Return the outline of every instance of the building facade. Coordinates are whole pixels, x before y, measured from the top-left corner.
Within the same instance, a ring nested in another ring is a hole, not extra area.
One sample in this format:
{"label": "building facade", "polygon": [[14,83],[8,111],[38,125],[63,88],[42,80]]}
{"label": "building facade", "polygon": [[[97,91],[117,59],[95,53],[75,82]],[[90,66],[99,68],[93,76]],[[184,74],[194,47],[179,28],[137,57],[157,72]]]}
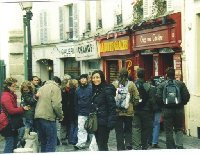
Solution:
{"label": "building facade", "polygon": [[198,0],[185,0],[184,10],[185,23],[183,27],[184,40],[184,44],[182,44],[184,52],[183,61],[184,80],[186,83],[189,89],[191,96],[190,103],[186,106],[185,110],[186,118],[186,124],[187,134],[196,137],[200,138],[200,119],[199,121],[200,116],[199,111],[198,113],[200,106],[199,104],[200,100],[200,74],[199,72],[200,64],[199,60],[200,56],[199,50],[200,52],[200,1]]}
{"label": "building facade", "polygon": [[[185,123],[186,133],[191,136],[200,137],[200,125],[198,109],[200,87],[199,72],[200,64],[199,60],[200,40],[199,34],[200,30],[200,0],[160,0],[156,1],[152,0],[134,0],[96,1],[71,1],[60,2],[33,2],[31,27],[32,37],[32,61],[33,75],[38,75],[44,82],[55,75],[61,77],[68,73],[73,78],[77,78],[80,74],[85,73],[89,74],[96,69],[102,69],[106,76],[107,81],[111,82],[117,78],[119,70],[123,67],[127,68],[133,80],[136,78],[135,73],[138,67],[144,67],[147,71],[145,77],[148,80],[155,76],[161,76],[165,75],[165,69],[170,66],[176,68],[176,78],[184,81],[188,87],[191,94],[191,100],[185,108]],[[142,20],[137,20],[140,14],[140,9],[134,7],[136,3],[141,8],[142,3]],[[23,45],[20,45],[21,53],[9,55],[21,56],[23,62]],[[159,12],[158,8],[164,8],[159,17],[155,15]],[[16,69],[12,69],[12,60],[10,74],[12,76]],[[23,69],[23,64],[19,63],[20,67]],[[16,50],[9,49],[14,52]]]}
{"label": "building facade", "polygon": [[[73,78],[77,78],[80,74],[85,73],[91,74],[96,69],[103,69],[103,63],[100,57],[99,50],[99,43],[96,38],[101,35],[107,34],[111,31],[118,29],[121,29],[132,22],[132,11],[131,0],[126,0],[123,4],[121,0],[115,1],[72,1],[53,3],[33,3],[33,10],[32,8],[33,15],[32,22],[33,66],[33,75],[38,75],[43,80],[49,79],[54,75],[62,77],[66,74],[70,74]],[[109,15],[107,12],[109,9]]]}

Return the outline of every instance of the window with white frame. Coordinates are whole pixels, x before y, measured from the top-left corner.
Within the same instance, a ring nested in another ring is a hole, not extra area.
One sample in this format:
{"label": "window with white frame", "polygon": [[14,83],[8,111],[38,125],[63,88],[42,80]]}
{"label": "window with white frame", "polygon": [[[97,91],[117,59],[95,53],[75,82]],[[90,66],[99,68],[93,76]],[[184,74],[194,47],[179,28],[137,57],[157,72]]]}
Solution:
{"label": "window with white frame", "polygon": [[59,28],[60,36],[60,40],[72,40],[73,38],[74,31],[73,33],[74,25],[73,8],[73,4],[69,4],[71,5],[64,6],[59,8]]}
{"label": "window with white frame", "polygon": [[91,31],[91,27],[90,18],[90,1],[85,1],[85,13],[86,27],[86,32],[87,32]]}
{"label": "window with white frame", "polygon": [[102,12],[101,7],[101,1],[96,1],[96,13],[97,25],[96,23],[97,27],[96,25],[97,29],[103,28],[102,27],[102,19],[101,10]]}
{"label": "window with white frame", "polygon": [[173,7],[174,5],[173,4],[174,0],[167,0],[167,12],[173,11],[174,10]]}
{"label": "window with white frame", "polygon": [[64,30],[64,22],[63,11],[63,7],[59,7],[59,32],[60,40],[64,40],[64,35],[65,37]]}
{"label": "window with white frame", "polygon": [[115,17],[115,25],[118,25],[122,24],[122,0],[116,0],[115,3],[114,13]]}
{"label": "window with white frame", "polygon": [[77,3],[75,4],[73,4],[73,40],[77,40],[78,36],[79,26],[78,28],[79,23],[78,18],[78,12]]}
{"label": "window with white frame", "polygon": [[143,15],[144,19],[147,18],[153,17],[154,16],[158,16],[162,15],[162,13],[166,12],[167,9],[167,12],[173,11],[174,9],[174,1],[176,0],[143,0]]}
{"label": "window with white frame", "polygon": [[153,0],[143,0],[143,18],[147,18],[151,16],[152,12]]}
{"label": "window with white frame", "polygon": [[48,12],[44,11],[40,13],[40,40],[41,44],[47,43],[48,39],[48,37],[47,33],[48,35],[47,30],[47,13]]}
{"label": "window with white frame", "polygon": [[69,39],[73,39],[73,5],[68,5],[68,9],[69,21],[69,32],[68,37]]}

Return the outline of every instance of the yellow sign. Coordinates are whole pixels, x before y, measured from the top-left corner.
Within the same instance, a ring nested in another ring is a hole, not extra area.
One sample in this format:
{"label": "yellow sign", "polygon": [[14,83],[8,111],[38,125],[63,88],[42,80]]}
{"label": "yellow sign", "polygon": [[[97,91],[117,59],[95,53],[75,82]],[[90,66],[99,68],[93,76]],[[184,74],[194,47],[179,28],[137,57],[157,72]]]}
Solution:
{"label": "yellow sign", "polygon": [[128,50],[128,40],[119,40],[115,41],[109,42],[104,42],[100,44],[100,52],[106,52],[117,51],[124,50]]}

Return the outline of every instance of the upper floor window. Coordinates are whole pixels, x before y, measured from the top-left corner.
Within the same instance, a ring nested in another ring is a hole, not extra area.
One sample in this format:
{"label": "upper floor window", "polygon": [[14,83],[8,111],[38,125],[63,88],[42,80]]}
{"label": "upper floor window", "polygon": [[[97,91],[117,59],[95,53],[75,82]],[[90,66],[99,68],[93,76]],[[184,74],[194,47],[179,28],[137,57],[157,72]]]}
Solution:
{"label": "upper floor window", "polygon": [[96,20],[97,18],[96,25],[97,25],[96,28],[98,29],[102,28],[102,19],[101,10],[102,12],[101,7],[101,1],[96,1]]}
{"label": "upper floor window", "polygon": [[123,21],[122,20],[122,0],[116,0],[115,3],[114,13],[115,17],[115,27],[117,25],[121,25]]}
{"label": "upper floor window", "polygon": [[86,28],[86,32],[91,31],[91,27],[90,16],[90,1],[85,1],[85,14]]}
{"label": "upper floor window", "polygon": [[59,26],[60,36],[60,40],[72,40],[73,38],[73,33],[74,35],[73,31],[74,27],[73,14],[73,5],[72,4],[62,7],[59,8]]}
{"label": "upper floor window", "polygon": [[143,0],[143,18],[156,18],[165,14],[165,13],[173,10],[173,1],[175,0]]}
{"label": "upper floor window", "polygon": [[40,42],[43,43],[47,43],[48,39],[48,35],[46,34],[48,34],[47,29],[47,12],[44,11],[40,13]]}
{"label": "upper floor window", "polygon": [[59,9],[59,30],[60,34],[59,32],[60,38],[60,40],[64,40],[65,37],[64,32],[64,20],[63,13],[63,9],[61,6]]}
{"label": "upper floor window", "polygon": [[69,34],[68,35],[69,39],[73,39],[73,5],[68,5],[68,9],[69,19]]}

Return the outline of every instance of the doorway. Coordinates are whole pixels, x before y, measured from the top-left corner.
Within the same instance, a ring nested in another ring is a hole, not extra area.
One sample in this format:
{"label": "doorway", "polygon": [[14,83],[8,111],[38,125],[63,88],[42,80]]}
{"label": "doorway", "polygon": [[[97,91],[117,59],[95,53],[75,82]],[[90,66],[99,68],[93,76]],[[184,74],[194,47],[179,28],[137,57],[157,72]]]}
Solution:
{"label": "doorway", "polygon": [[108,60],[107,63],[107,78],[106,76],[107,82],[111,83],[117,79],[119,74],[118,60]]}
{"label": "doorway", "polygon": [[161,71],[161,75],[165,75],[166,73],[165,72],[168,67],[174,67],[173,60],[173,53],[163,53],[165,54],[161,54],[161,61],[162,65],[160,66],[162,66]]}
{"label": "doorway", "polygon": [[153,55],[152,54],[150,55],[142,55],[143,61],[143,67],[145,70],[145,80],[150,80],[152,78],[153,74]]}

